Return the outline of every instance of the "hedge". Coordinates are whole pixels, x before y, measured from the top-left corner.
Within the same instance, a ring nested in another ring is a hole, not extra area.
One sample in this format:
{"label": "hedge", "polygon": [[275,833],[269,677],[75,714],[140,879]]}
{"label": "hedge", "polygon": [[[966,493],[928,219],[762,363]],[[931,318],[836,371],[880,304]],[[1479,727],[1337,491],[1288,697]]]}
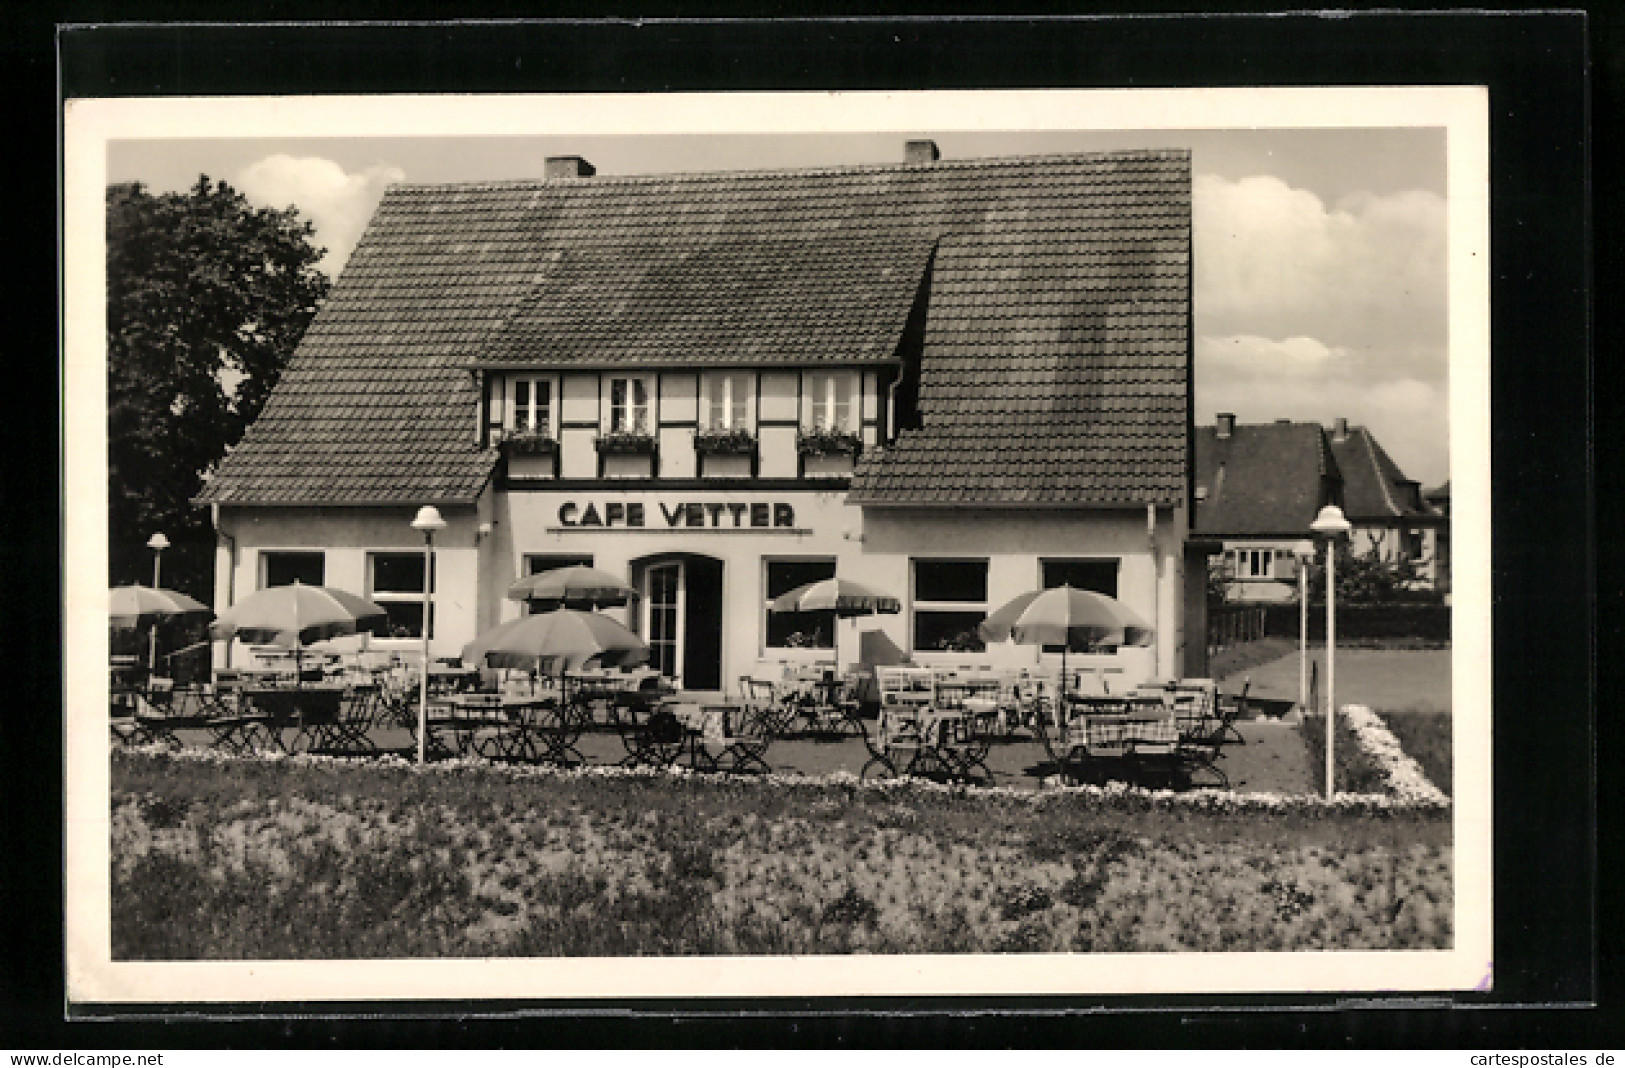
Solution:
{"label": "hedge", "polygon": [[[1448,643],[1451,639],[1451,607],[1442,605],[1398,604],[1340,605],[1336,606],[1338,639],[1417,639]],[[1300,607],[1294,604],[1266,606],[1265,634],[1274,637],[1298,637],[1300,623]],[[1310,640],[1325,641],[1325,604],[1310,604],[1307,632]]]}

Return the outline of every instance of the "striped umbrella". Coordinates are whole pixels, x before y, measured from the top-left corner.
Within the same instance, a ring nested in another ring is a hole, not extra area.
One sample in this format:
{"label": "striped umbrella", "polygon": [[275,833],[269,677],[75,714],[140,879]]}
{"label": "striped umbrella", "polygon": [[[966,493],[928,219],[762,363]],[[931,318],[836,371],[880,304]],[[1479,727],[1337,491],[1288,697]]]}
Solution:
{"label": "striped umbrella", "polygon": [[[781,595],[770,602],[770,611],[784,613],[822,611],[833,611],[837,617],[854,619],[859,616],[882,613],[895,614],[901,611],[901,603],[898,598],[880,593],[852,580],[833,577],[802,585]],[[840,667],[837,636],[837,651],[836,666]]]}

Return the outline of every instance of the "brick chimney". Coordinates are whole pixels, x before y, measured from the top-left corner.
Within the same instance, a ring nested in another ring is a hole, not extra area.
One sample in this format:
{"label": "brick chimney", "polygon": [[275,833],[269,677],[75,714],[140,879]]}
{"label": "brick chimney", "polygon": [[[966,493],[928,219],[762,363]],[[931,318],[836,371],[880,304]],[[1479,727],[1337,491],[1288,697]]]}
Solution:
{"label": "brick chimney", "polygon": [[1348,441],[1348,421],[1345,417],[1340,417],[1335,420],[1332,440],[1336,443],[1342,443]]}
{"label": "brick chimney", "polygon": [[545,178],[551,181],[590,177],[596,174],[596,168],[581,156],[568,155],[570,156],[550,156],[546,158],[545,169]]}
{"label": "brick chimney", "polygon": [[928,164],[940,160],[940,152],[936,143],[932,140],[909,140],[905,142],[904,159],[905,164]]}
{"label": "brick chimney", "polygon": [[1235,424],[1235,415],[1231,413],[1218,413],[1216,417],[1216,435],[1218,439],[1227,439],[1233,436]]}

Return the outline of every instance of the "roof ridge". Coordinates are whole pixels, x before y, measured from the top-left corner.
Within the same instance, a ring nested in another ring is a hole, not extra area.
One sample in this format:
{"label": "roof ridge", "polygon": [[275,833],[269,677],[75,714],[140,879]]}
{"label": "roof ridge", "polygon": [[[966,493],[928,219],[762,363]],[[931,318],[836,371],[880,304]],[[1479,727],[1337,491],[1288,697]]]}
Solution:
{"label": "roof ridge", "polygon": [[[1395,503],[1388,485],[1388,476],[1380,460],[1374,438],[1364,426],[1351,428],[1359,434],[1365,443],[1367,452],[1370,457],[1375,474],[1385,502],[1394,515],[1403,516],[1407,513]],[[1397,464],[1394,469],[1398,471]]]}
{"label": "roof ridge", "polygon": [[759,168],[607,174],[561,179],[493,179],[459,182],[400,182],[387,184],[386,190],[446,189],[583,189],[608,185],[714,179],[720,177],[743,178],[898,172],[925,172],[1040,163],[1086,162],[1140,159],[1157,160],[1191,159],[1190,148],[1169,146],[1157,148],[1126,149],[1092,152],[940,159],[929,163],[885,163],[829,164],[806,167]]}

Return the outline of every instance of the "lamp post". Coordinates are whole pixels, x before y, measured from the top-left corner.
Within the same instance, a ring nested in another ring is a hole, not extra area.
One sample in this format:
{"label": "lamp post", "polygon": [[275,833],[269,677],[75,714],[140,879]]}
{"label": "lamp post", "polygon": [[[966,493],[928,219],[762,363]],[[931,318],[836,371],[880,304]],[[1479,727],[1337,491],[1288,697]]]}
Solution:
{"label": "lamp post", "polygon": [[417,761],[420,765],[425,762],[428,680],[430,661],[430,629],[432,608],[431,595],[434,574],[433,561],[434,532],[445,528],[446,523],[434,505],[423,505],[411,523],[412,528],[421,531],[425,538],[424,563],[425,567],[422,624],[422,662],[420,674],[420,699],[417,738]]}
{"label": "lamp post", "polygon": [[1327,624],[1326,747],[1326,785],[1327,799],[1331,800],[1334,792],[1335,666],[1335,553],[1339,539],[1349,532],[1351,525],[1337,505],[1329,504],[1322,508],[1311,526],[1312,531],[1326,538],[1327,565],[1326,584]]}
{"label": "lamp post", "polygon": [[[158,589],[160,585],[161,569],[161,552],[170,546],[170,542],[162,532],[155,532],[147,542],[147,546],[154,551],[154,568],[153,589]],[[149,636],[149,677],[156,672],[156,638],[158,622],[154,620]]]}
{"label": "lamp post", "polygon": [[1308,665],[1307,654],[1308,598],[1308,568],[1315,555],[1314,542],[1305,540],[1295,544],[1293,551],[1298,567],[1300,610],[1300,686],[1298,706],[1301,714],[1308,709]]}

